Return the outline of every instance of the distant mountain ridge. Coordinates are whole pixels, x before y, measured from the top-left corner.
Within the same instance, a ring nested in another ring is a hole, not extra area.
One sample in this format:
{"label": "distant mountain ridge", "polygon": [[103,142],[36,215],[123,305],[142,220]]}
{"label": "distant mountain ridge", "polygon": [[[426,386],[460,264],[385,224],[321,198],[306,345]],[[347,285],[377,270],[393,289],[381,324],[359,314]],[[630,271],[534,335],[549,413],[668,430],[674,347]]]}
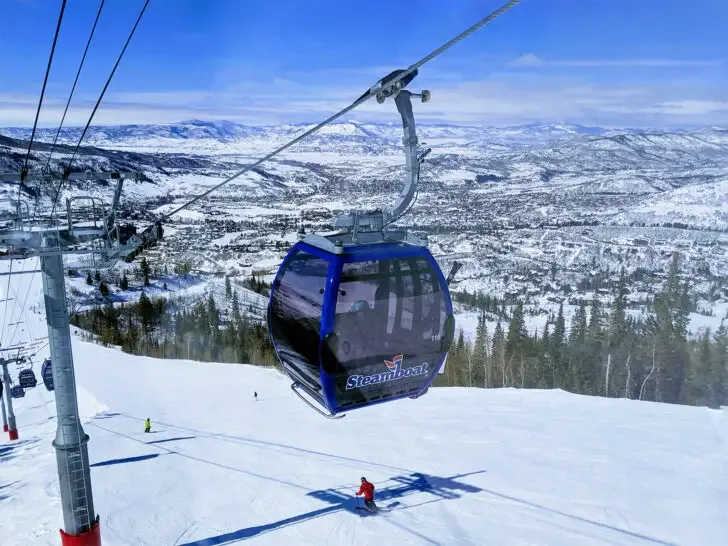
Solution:
{"label": "distant mountain ridge", "polygon": [[[89,128],[84,142],[91,144],[100,141],[115,141],[145,137],[157,137],[173,139],[209,139],[228,142],[269,135],[285,136],[297,133],[314,126],[306,123],[266,126],[256,126],[227,121],[188,120],[177,123],[162,124],[97,125]],[[445,137],[474,138],[499,137],[507,141],[522,140],[530,142],[537,141],[544,143],[550,140],[580,136],[599,136],[621,133],[635,134],[643,131],[628,128],[617,130],[591,126],[557,123],[536,123],[501,127],[419,123],[418,127],[424,137]],[[401,138],[401,126],[399,122],[379,123],[345,121],[331,124],[322,130],[320,134],[353,138],[357,137]],[[26,127],[0,127],[0,134],[19,139],[28,139],[32,130]],[[71,142],[78,139],[82,131],[82,127],[66,127],[61,130],[59,139],[63,142]],[[42,141],[53,140],[57,128],[41,128],[36,131],[36,138]]]}
{"label": "distant mountain ridge", "polygon": [[[620,130],[558,123],[538,123],[508,127],[488,127],[422,123],[417,126],[421,144],[432,148],[423,171],[423,189],[443,198],[443,207],[459,195],[469,200],[463,206],[478,208],[477,203],[488,203],[489,210],[502,199],[501,216],[532,224],[546,220],[564,222],[584,215],[606,222],[681,222],[696,226],[724,228],[728,221],[722,211],[728,203],[724,190],[728,181],[728,128],[714,127],[675,131]],[[232,122],[189,121],[171,124],[104,126],[91,127],[74,163],[74,169],[91,171],[123,169],[144,171],[146,181],[129,187],[128,199],[166,199],[202,192],[206,180],[227,176],[313,126],[309,125],[250,126]],[[328,125],[284,153],[241,179],[255,195],[305,195],[311,191],[334,197],[345,187],[364,197],[399,190],[404,162],[401,122],[375,123],[344,121]],[[0,171],[20,172],[27,148],[28,128],[0,129]],[[52,172],[62,172],[69,152],[80,136],[81,128],[71,127],[61,130],[60,144],[49,167]],[[30,170],[41,167],[57,130],[43,128],[37,132]],[[179,177],[192,176],[195,183],[178,184]],[[436,208],[435,215],[444,214],[445,208]],[[42,186],[40,193],[51,191]]]}

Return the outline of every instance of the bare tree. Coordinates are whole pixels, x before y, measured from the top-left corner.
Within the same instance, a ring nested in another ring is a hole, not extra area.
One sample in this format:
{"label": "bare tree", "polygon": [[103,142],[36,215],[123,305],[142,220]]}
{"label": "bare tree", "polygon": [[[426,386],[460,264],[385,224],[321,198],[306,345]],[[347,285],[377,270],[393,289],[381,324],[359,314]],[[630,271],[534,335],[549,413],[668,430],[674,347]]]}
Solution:
{"label": "bare tree", "polygon": [[630,388],[631,370],[630,366],[631,356],[631,351],[627,357],[625,365],[626,366],[627,374],[625,384],[625,398],[630,398]]}
{"label": "bare tree", "polygon": [[609,377],[611,365],[611,353],[608,354],[605,376],[605,397],[608,397],[609,387]]}
{"label": "bare tree", "polygon": [[483,359],[484,381],[484,388],[489,388],[489,365],[488,367],[489,357],[487,348],[488,346],[487,339],[486,337],[486,342],[484,350]]}
{"label": "bare tree", "polygon": [[650,378],[655,370],[655,364],[656,366],[655,357],[655,346],[653,343],[652,356],[652,366],[651,370],[647,376],[644,380],[641,387],[639,396],[639,400],[643,400],[642,399],[644,392],[645,387],[647,382]]}
{"label": "bare tree", "polygon": [[[506,367],[504,354],[499,354],[499,358],[501,361],[501,366],[500,364],[502,378],[502,382],[501,386],[504,387],[506,386]],[[499,353],[502,353],[502,351],[499,351]]]}
{"label": "bare tree", "polygon": [[521,388],[523,389],[525,385],[525,364],[523,354],[521,354],[520,370],[521,380]]}

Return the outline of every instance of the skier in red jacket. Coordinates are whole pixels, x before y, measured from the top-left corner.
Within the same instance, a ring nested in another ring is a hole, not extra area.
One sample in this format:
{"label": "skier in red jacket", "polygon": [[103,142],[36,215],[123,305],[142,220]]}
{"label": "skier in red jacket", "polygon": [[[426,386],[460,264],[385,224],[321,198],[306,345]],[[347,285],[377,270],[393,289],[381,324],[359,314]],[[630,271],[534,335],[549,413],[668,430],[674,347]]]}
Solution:
{"label": "skier in red jacket", "polygon": [[364,495],[365,505],[371,510],[377,510],[377,506],[374,502],[374,492],[375,486],[371,483],[367,481],[365,477],[361,477],[361,485],[359,491],[355,493],[358,496],[362,494]]}

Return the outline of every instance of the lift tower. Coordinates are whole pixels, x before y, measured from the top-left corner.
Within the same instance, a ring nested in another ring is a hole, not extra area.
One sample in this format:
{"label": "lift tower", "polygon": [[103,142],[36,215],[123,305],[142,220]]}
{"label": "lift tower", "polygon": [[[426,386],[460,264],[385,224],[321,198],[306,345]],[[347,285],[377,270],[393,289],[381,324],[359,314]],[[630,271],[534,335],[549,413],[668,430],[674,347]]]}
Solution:
{"label": "lift tower", "polygon": [[[36,221],[36,214],[31,219],[27,202],[7,200],[0,213],[0,246],[7,250],[0,253],[0,259],[24,259],[39,256],[42,279],[57,413],[57,430],[53,445],[56,452],[63,517],[62,542],[63,546],[101,546],[99,519],[94,510],[87,446],[89,439],[83,428],[79,417],[63,263],[63,254],[100,254],[111,260],[127,255],[131,248],[125,245],[131,241],[122,241],[116,221],[116,213],[124,179],[139,179],[139,172],[106,172],[102,173],[66,173],[64,181],[69,179],[91,181],[115,179],[117,184],[110,207],[106,207],[98,197],[77,196],[67,199],[65,209],[49,222]],[[45,174],[36,177],[27,174],[5,173],[0,175],[0,181],[46,182],[54,180],[53,175]]]}

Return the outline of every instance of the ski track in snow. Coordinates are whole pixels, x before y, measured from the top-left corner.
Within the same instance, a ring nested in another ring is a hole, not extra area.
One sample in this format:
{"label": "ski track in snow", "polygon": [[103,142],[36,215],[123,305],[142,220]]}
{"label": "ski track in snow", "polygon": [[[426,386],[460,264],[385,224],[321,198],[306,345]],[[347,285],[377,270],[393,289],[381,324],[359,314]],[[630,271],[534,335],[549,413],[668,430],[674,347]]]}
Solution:
{"label": "ski track in snow", "polygon": [[[404,401],[349,414],[341,423],[326,422],[286,394],[288,384],[275,371],[245,366],[205,364],[141,358],[75,340],[81,407],[102,409],[84,418],[89,444],[96,509],[101,517],[105,545],[164,544],[203,546],[250,541],[263,544],[643,544],[721,544],[726,528],[722,515],[728,504],[723,448],[725,417],[721,411],[577,396],[558,391],[436,389],[418,401]],[[11,544],[55,544],[61,516],[51,441],[56,423],[47,411],[52,394],[36,387],[17,403],[21,443],[0,447],[0,455],[13,454],[0,468],[0,496],[11,495]],[[401,504],[378,515],[356,514],[354,494],[361,473],[375,481],[380,507]],[[153,434],[142,433],[147,413],[152,418]],[[258,402],[250,400],[253,387],[265,397]]]}
{"label": "ski track in snow", "polygon": [[[352,412],[339,422],[322,419],[291,395],[288,380],[273,369],[137,357],[73,338],[80,414],[90,439],[89,448],[95,510],[100,516],[104,546],[253,544],[412,545],[646,545],[723,546],[728,532],[728,459],[728,415],[726,411],[573,395],[560,391],[497,389],[436,388],[417,401],[405,400]],[[3,546],[56,545],[62,520],[53,439],[56,429],[54,396],[40,385],[15,402],[21,440],[12,444],[0,435],[0,542]],[[355,492],[362,474],[375,484],[382,513],[374,515],[356,510]],[[24,336],[46,336],[44,316],[26,311]],[[27,283],[19,289],[13,276],[10,291],[24,295]],[[152,419],[152,434],[143,433],[144,418]],[[34,276],[35,299],[40,298],[40,276]],[[252,400],[253,389],[262,399]]]}

